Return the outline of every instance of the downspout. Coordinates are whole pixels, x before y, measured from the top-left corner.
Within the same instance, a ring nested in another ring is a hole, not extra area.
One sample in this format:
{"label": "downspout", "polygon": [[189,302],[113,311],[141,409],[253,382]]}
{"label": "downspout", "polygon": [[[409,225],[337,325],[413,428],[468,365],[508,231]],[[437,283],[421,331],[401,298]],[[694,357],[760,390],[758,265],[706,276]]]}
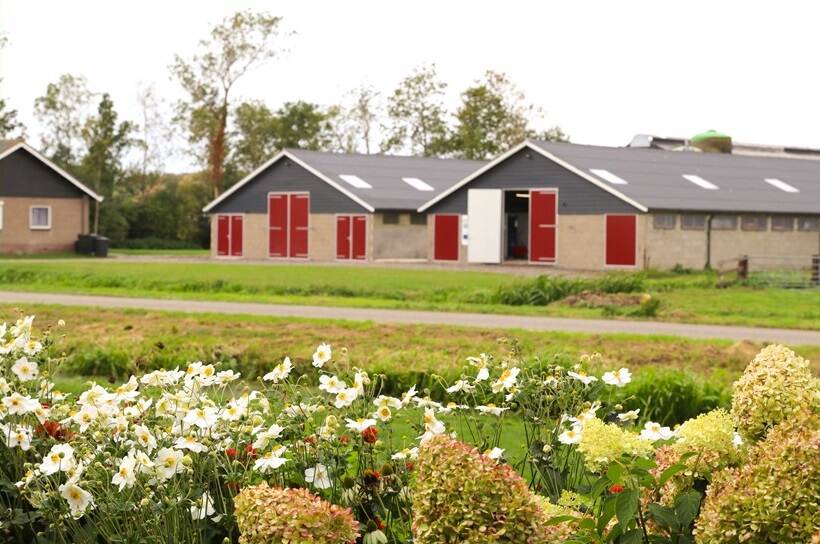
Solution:
{"label": "downspout", "polygon": [[712,269],[711,262],[711,228],[713,216],[711,213],[706,216],[706,260],[705,269],[708,270]]}
{"label": "downspout", "polygon": [[94,200],[95,204],[94,219],[94,229],[93,234],[97,235],[98,233],[99,217],[99,203],[100,202],[95,199]]}

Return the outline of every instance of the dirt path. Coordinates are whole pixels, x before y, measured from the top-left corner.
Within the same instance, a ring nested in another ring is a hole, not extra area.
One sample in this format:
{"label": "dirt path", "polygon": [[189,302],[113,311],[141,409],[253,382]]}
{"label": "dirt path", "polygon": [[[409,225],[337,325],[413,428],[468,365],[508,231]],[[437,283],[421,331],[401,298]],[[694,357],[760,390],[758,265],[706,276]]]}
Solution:
{"label": "dirt path", "polygon": [[674,336],[694,338],[719,338],[738,341],[775,342],[793,345],[820,345],[820,331],[670,323],[662,322],[564,318],[421,311],[289,305],[141,298],[0,291],[0,303],[25,304],[47,304],[173,311],[195,313],[241,314],[322,319],[333,319],[390,323],[472,326],[490,329],[515,329],[574,332],[595,334],[622,333]]}

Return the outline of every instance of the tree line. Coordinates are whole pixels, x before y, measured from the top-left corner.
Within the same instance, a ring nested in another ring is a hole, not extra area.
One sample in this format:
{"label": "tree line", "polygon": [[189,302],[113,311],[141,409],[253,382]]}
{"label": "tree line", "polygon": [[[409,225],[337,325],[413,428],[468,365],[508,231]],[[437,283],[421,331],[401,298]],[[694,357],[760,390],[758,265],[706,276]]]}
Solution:
{"label": "tree line", "polygon": [[[106,198],[100,209],[100,232],[119,245],[208,246],[208,223],[199,210],[209,201],[285,147],[351,153],[393,153],[486,160],[526,138],[569,140],[559,126],[542,129],[543,110],[527,101],[525,95],[505,74],[488,70],[461,94],[457,109],[449,112],[444,103],[448,84],[440,78],[434,64],[418,66],[386,94],[366,85],[349,90],[337,104],[322,105],[302,100],[288,101],[274,107],[261,100],[239,100],[236,85],[250,72],[284,54],[288,34],[279,16],[242,10],[216,24],[191,57],[175,56],[168,70],[183,92],[173,104],[158,96],[152,85],[138,89],[139,119],[122,120],[109,93],[90,90],[84,76],[64,74],[46,88],[44,94],[34,100],[34,113],[41,129],[39,147],[48,157]],[[25,136],[25,129],[14,110],[0,97],[0,138]],[[193,158],[199,169],[189,174],[170,174],[164,168],[179,147]],[[7,42],[0,36],[0,48]]]}

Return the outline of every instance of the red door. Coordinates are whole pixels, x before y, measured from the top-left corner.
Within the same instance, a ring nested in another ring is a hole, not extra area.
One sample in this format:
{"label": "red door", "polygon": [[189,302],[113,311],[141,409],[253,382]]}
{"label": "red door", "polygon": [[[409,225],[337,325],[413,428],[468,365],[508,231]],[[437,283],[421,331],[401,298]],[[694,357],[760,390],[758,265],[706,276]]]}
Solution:
{"label": "red door", "polygon": [[243,216],[231,216],[230,240],[230,256],[241,256],[243,248]]}
{"label": "red door", "polygon": [[557,193],[550,191],[538,191],[532,190],[530,194],[530,245],[529,250],[531,262],[539,262],[554,263],[556,258],[556,215]]}
{"label": "red door", "polygon": [[434,259],[445,261],[457,261],[459,258],[459,215],[434,215]]}
{"label": "red door", "polygon": [[352,217],[352,258],[356,260],[366,260],[366,216],[360,215]]}
{"label": "red door", "polygon": [[336,229],[336,234],[337,244],[336,255],[337,259],[350,259],[351,253],[351,241],[350,237],[351,227],[350,229],[351,223],[350,216],[337,216]]}
{"label": "red door", "polygon": [[287,249],[288,237],[287,231],[288,221],[288,198],[286,194],[271,194],[268,198],[269,232],[269,256],[274,257],[286,257],[288,253]]}
{"label": "red door", "polygon": [[217,256],[228,256],[230,252],[230,217],[225,215],[217,215]]}
{"label": "red door", "polygon": [[636,261],[637,234],[636,225],[636,215],[608,215],[606,218],[606,264],[617,266],[636,266]]}
{"label": "red door", "polygon": [[289,241],[289,256],[293,258],[308,258],[308,230],[309,208],[309,195],[305,194],[289,194],[290,204]]}

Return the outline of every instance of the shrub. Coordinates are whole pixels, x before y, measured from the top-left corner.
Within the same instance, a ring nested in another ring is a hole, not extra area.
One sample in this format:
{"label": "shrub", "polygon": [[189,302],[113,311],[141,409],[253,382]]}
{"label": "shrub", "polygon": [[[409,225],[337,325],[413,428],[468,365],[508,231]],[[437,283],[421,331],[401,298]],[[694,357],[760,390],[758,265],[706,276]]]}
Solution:
{"label": "shrub", "polygon": [[532,495],[523,479],[507,464],[501,464],[465,444],[445,436],[441,435],[430,439],[421,448],[417,462],[417,476],[413,492],[414,517],[413,532],[415,544],[486,544],[496,542],[530,544],[556,542],[567,528],[546,525],[546,520],[553,515],[542,507],[541,500]]}
{"label": "shrub", "polygon": [[248,544],[265,544],[271,542],[283,542],[327,544],[355,543],[358,533],[358,522],[354,520],[350,509],[334,505],[312,494],[306,489],[291,489],[273,488],[264,483],[246,487],[235,497],[235,516],[241,534],[239,543]]}
{"label": "shrub", "polygon": [[543,306],[564,298],[570,295],[588,291],[611,294],[616,293],[631,293],[641,291],[644,285],[643,276],[636,274],[611,274],[593,279],[570,279],[561,277],[539,276],[533,279],[499,287],[491,298],[492,303],[511,305],[526,305]]}
{"label": "shrub", "polygon": [[688,454],[692,456],[686,461],[690,471],[696,476],[707,476],[721,469],[738,464],[742,458],[742,451],[741,444],[737,441],[733,421],[730,414],[722,409],[717,409],[687,421],[677,430],[677,442],[672,446],[676,453],[681,456]]}
{"label": "shrub", "polygon": [[731,402],[729,389],[723,383],[719,375],[714,375],[707,381],[700,379],[691,373],[680,370],[654,368],[647,366],[634,376],[632,382],[617,391],[616,400],[622,404],[626,410],[640,409],[642,418],[668,425],[679,424],[699,415],[721,407],[729,408]]}
{"label": "shrub", "polygon": [[119,240],[115,245],[116,248],[125,249],[162,249],[166,250],[189,249],[202,249],[202,246],[193,241],[188,240],[168,239],[153,237],[147,237],[145,238],[136,238]]}
{"label": "shrub", "polygon": [[762,438],[771,427],[788,418],[807,404],[818,404],[816,380],[811,373],[809,362],[782,345],[770,345],[757,354],[745,370],[742,376],[733,386],[733,396],[731,413],[740,432],[752,440]]}
{"label": "shrub", "polygon": [[770,431],[767,437],[753,448],[748,461],[740,468],[721,471],[707,489],[707,494],[695,531],[697,542],[713,544],[733,544],[743,542],[810,542],[817,529],[817,509],[820,502],[820,461],[817,453],[820,449],[820,415],[815,411],[805,409],[797,414],[793,413]]}

